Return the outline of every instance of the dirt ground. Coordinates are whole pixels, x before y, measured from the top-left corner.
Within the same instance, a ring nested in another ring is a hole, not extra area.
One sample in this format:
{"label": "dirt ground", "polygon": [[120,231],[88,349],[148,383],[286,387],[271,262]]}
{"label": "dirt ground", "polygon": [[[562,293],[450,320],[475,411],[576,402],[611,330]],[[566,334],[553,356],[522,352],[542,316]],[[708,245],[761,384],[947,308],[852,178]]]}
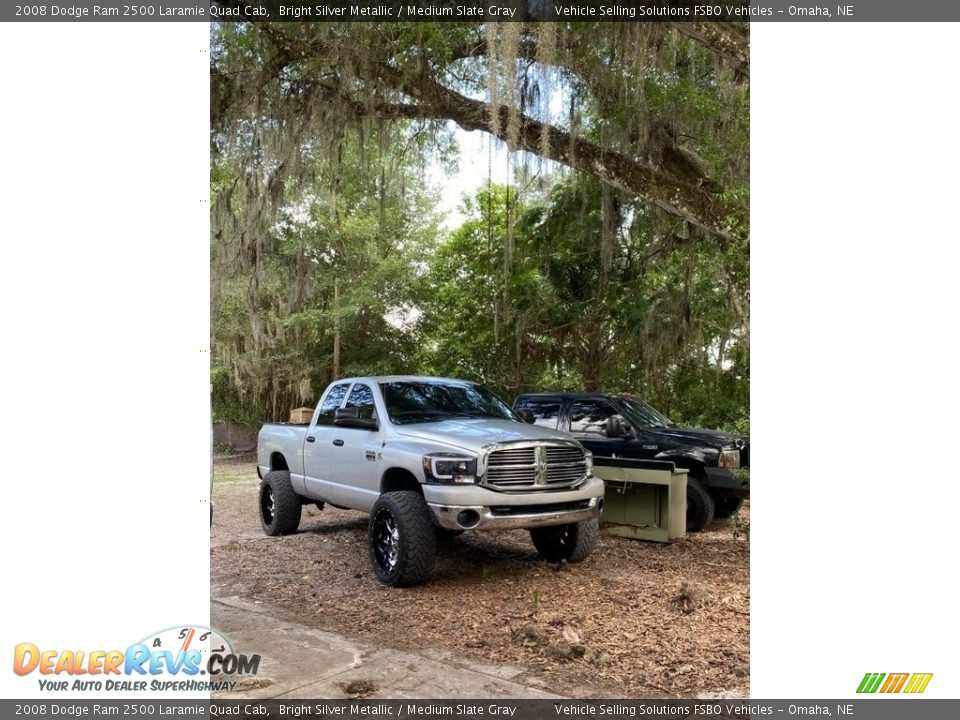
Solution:
{"label": "dirt ground", "polygon": [[749,696],[749,541],[742,524],[749,521],[748,503],[737,520],[716,522],[706,531],[667,545],[603,536],[595,553],[583,563],[556,567],[539,560],[526,531],[468,533],[441,545],[433,580],[416,588],[392,589],[381,586],[370,571],[366,547],[367,517],[359,512],[305,506],[299,533],[279,539],[263,535],[257,515],[255,457],[217,457],[214,490],[215,511],[211,533],[211,594],[215,597],[236,596],[273,607],[293,621],[406,651],[433,650],[453,651],[477,660],[521,665],[549,691],[573,697]]}

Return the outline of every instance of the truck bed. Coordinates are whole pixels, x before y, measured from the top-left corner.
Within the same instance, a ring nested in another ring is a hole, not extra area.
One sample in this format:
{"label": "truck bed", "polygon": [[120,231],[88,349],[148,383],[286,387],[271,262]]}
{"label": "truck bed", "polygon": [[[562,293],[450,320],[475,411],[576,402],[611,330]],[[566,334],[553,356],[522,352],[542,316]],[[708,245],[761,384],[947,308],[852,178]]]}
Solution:
{"label": "truck bed", "polygon": [[258,434],[258,471],[261,476],[270,471],[273,465],[271,461],[275,454],[279,454],[289,465],[287,469],[293,474],[303,475],[303,449],[306,435],[310,423],[265,423]]}

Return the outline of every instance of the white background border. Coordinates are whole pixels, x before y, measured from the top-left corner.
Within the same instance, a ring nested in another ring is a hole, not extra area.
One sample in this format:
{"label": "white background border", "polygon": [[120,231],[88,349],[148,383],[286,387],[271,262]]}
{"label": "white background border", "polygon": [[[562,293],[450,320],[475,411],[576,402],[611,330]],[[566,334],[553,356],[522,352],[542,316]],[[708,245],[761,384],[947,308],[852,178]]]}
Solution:
{"label": "white background border", "polygon": [[3,316],[0,431],[4,456],[3,551],[4,620],[0,625],[0,689],[5,697],[39,696],[37,673],[23,679],[12,674],[13,646],[27,641],[45,650],[121,650],[152,632],[177,624],[209,624],[209,46],[209,28],[205,23],[0,24],[0,137],[4,138],[0,174],[2,258],[0,300]]}
{"label": "white background border", "polygon": [[[927,697],[958,697],[955,529],[960,497],[953,461],[960,435],[956,345],[958,234],[957,42],[954,25],[757,23],[752,28],[752,464],[752,688],[754,697],[851,697],[863,672],[935,672]],[[5,461],[2,654],[25,640],[48,648],[114,648],[174,622],[209,623],[208,505],[208,27],[202,23],[0,25],[3,160],[0,172],[3,319],[2,422]],[[6,697],[28,696],[30,684],[2,671],[0,688]]]}
{"label": "white background border", "polygon": [[751,28],[751,311],[751,473],[751,692],[756,697],[851,697],[865,672],[934,672],[924,697],[959,698],[956,530],[960,514],[960,488],[953,462],[960,444],[956,275],[960,249],[956,220],[960,142],[956,129],[958,115],[956,26],[951,24],[886,24],[756,23]]}

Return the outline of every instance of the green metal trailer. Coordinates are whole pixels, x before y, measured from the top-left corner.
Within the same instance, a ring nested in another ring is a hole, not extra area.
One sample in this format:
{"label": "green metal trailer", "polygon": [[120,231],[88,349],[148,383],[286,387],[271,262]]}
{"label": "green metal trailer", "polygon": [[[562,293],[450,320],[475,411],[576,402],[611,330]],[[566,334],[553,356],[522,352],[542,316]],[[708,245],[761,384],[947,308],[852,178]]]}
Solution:
{"label": "green metal trailer", "polygon": [[597,457],[594,463],[594,475],[605,482],[604,506],[600,519],[602,530],[608,534],[631,538],[660,542],[667,542],[683,537],[686,533],[686,499],[687,469],[675,467],[672,462]]}

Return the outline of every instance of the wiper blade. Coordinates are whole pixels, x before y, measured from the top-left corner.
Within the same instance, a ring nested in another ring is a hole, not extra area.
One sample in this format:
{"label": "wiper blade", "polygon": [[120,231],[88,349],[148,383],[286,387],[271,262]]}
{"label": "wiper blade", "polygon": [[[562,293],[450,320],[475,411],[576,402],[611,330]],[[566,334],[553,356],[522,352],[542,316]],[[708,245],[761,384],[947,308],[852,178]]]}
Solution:
{"label": "wiper blade", "polygon": [[406,411],[395,414],[400,417],[411,416],[415,417],[430,416],[449,416],[455,414],[448,411],[438,410],[416,410],[412,411]]}
{"label": "wiper blade", "polygon": [[415,410],[391,414],[391,421],[400,424],[404,424],[418,422],[427,422],[440,419],[445,419],[454,415],[450,412],[444,411]]}

